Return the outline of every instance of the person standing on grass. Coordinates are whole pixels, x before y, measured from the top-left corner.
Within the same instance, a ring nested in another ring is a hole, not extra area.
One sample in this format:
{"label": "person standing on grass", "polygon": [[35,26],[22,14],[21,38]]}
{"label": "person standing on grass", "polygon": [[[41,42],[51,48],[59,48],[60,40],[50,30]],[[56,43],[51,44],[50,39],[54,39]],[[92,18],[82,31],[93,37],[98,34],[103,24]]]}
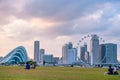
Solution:
{"label": "person standing on grass", "polygon": [[45,62],[46,63],[44,59],[43,61],[43,66],[45,66]]}

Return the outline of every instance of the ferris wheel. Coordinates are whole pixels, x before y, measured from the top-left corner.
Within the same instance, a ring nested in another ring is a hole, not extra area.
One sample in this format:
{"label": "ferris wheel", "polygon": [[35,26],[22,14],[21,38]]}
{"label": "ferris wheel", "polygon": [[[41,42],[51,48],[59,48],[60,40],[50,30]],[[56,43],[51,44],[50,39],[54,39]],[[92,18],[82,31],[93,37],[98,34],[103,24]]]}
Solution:
{"label": "ferris wheel", "polygon": [[[79,49],[80,51],[79,47],[84,45],[85,43],[88,44],[89,43],[90,45],[90,41],[93,35],[96,35],[97,36],[99,40],[99,44],[101,44],[105,43],[105,41],[102,37],[95,34],[89,34],[91,35],[86,35],[80,38],[77,43],[78,52],[80,55],[80,53]],[[106,57],[105,55],[104,57],[100,62],[104,61]],[[89,44],[89,48],[90,50],[90,46]],[[89,50],[88,51],[89,53]]]}
{"label": "ferris wheel", "polygon": [[[88,41],[86,40],[90,40],[92,38],[93,34],[89,34],[91,35],[86,35],[79,39],[79,41],[77,43],[77,47],[81,45],[82,43],[86,41],[87,43]],[[99,42],[101,43],[105,43],[105,41],[102,37],[98,36],[99,38]],[[94,35],[96,35],[95,33]]]}

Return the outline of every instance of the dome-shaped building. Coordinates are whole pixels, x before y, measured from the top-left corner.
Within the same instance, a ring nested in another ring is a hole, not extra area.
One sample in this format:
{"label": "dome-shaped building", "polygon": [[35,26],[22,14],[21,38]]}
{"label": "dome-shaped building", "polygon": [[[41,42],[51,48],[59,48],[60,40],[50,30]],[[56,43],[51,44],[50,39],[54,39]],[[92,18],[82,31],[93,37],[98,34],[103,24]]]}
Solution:
{"label": "dome-shaped building", "polygon": [[20,46],[16,48],[10,52],[4,57],[0,60],[0,65],[2,63],[6,63],[6,62],[10,64],[17,64],[21,62],[27,62],[28,61],[28,57],[26,49],[22,46]]}

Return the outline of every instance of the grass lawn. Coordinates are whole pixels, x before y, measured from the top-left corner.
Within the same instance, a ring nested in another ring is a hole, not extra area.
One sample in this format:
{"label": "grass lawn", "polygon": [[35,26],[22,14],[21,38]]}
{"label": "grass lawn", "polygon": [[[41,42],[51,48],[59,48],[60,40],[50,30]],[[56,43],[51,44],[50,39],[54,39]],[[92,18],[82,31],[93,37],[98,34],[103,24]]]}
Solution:
{"label": "grass lawn", "polygon": [[[0,80],[120,80],[120,75],[105,75],[104,76],[104,72],[108,70],[107,69],[101,68],[83,68],[67,67],[38,67],[35,69],[25,70],[24,67],[10,66],[0,66]],[[120,70],[119,73],[120,74]]]}

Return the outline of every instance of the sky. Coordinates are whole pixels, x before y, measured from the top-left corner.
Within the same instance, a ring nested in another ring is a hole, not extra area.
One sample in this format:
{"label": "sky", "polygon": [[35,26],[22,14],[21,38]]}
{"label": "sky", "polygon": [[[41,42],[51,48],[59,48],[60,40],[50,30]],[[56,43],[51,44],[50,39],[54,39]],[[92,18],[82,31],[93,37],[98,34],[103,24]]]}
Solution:
{"label": "sky", "polygon": [[97,34],[107,42],[116,43],[118,46],[118,60],[120,60],[120,27],[120,0],[0,0],[0,56],[4,56],[10,52],[12,50],[18,46],[24,46],[26,49],[30,58],[33,58],[34,50],[34,41],[39,39],[40,43],[40,48],[44,48],[46,50],[46,54],[52,54],[55,56],[62,56],[62,47],[65,43],[72,42],[73,42],[73,45],[76,45],[80,39],[84,36],[93,34]]}

